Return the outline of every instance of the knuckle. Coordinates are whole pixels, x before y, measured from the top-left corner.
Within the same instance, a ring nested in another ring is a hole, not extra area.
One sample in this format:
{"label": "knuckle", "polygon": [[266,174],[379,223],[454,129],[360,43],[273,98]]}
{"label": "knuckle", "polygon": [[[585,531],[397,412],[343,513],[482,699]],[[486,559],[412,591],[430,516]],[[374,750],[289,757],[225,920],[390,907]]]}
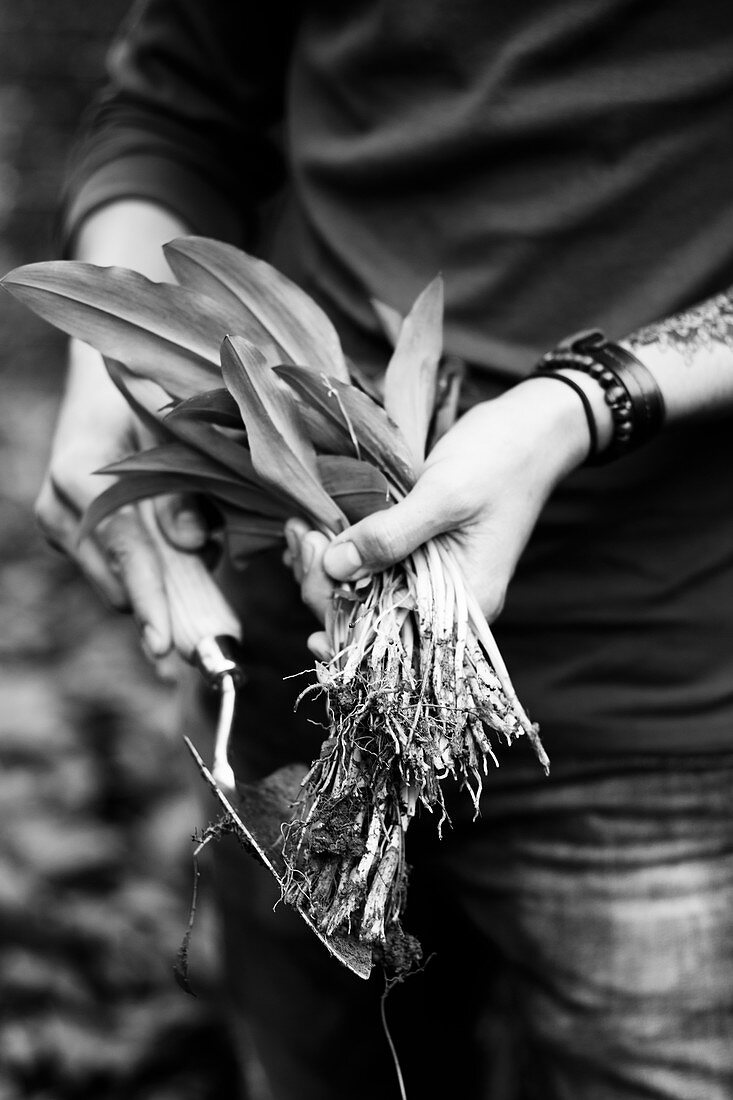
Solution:
{"label": "knuckle", "polygon": [[391,518],[387,518],[388,512],[374,514],[369,525],[362,534],[363,557],[369,562],[395,561],[404,556],[403,549],[403,542]]}
{"label": "knuckle", "polygon": [[152,499],[152,509],[156,519],[159,524],[169,524],[173,522],[177,514],[180,509],[180,505],[177,499],[170,496],[160,496]]}
{"label": "knuckle", "polygon": [[48,473],[48,479],[55,492],[73,498],[75,497],[79,479],[78,472],[78,464],[67,454],[60,454],[53,457]]}
{"label": "knuckle", "polygon": [[136,559],[141,539],[131,523],[127,522],[121,517],[116,517],[100,528],[100,538],[104,551],[105,558],[110,569],[115,575],[119,576],[129,570],[132,562]]}
{"label": "knuckle", "polygon": [[40,531],[47,541],[57,544],[68,537],[70,526],[67,516],[50,489],[44,487],[34,504],[33,512],[35,521]]}
{"label": "knuckle", "polygon": [[466,494],[459,483],[453,492],[445,497],[442,505],[441,512],[444,518],[446,528],[456,527],[464,523],[471,511],[471,506]]}
{"label": "knuckle", "polygon": [[181,495],[166,494],[153,499],[152,504],[157,521],[161,524],[166,525],[175,525],[180,513],[186,510],[186,498]]}
{"label": "knuckle", "polygon": [[455,464],[446,469],[428,468],[425,472],[413,491],[413,497],[417,500],[418,494],[423,509],[428,509],[442,522],[443,526],[457,525],[465,521],[473,512],[475,503],[469,486],[466,482],[465,470]]}
{"label": "knuckle", "polygon": [[119,577],[127,572],[134,557],[134,551],[131,545],[123,539],[118,538],[106,544],[105,549],[105,556],[109,567],[113,574]]}
{"label": "knuckle", "polygon": [[57,519],[48,501],[39,496],[34,505],[33,512],[35,522],[45,536],[49,537],[57,534]]}

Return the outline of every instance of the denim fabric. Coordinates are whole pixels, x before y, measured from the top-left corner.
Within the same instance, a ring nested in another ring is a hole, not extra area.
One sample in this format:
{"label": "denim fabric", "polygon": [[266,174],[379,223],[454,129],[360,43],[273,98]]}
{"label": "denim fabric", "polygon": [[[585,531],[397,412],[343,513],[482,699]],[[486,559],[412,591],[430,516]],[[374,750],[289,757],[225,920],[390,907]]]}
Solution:
{"label": "denim fabric", "polygon": [[[411,1098],[452,1096],[480,1100],[733,1100],[733,754],[555,757],[549,779],[520,744],[507,751],[487,779],[479,818],[474,822],[469,798],[450,792],[452,826],[440,839],[428,814],[414,821],[408,833],[408,858],[413,867],[405,926],[420,938],[430,962],[387,997],[387,1013]],[[251,1100],[397,1100],[399,1095],[379,1017],[381,976],[362,982],[333,961],[294,912],[276,904],[277,892],[268,876],[240,850],[223,842],[217,846],[217,879],[226,947],[226,969]],[[308,759],[321,732],[300,713],[293,723],[292,702],[303,681],[281,679],[306,662],[301,648],[310,623],[292,604],[293,592],[283,581],[264,621],[258,621],[253,600],[246,623],[249,681],[240,701],[235,759],[239,773],[250,778],[291,759]],[[201,745],[204,712],[187,704],[185,716]],[[264,592],[260,573],[252,574],[255,592]]]}
{"label": "denim fabric", "polygon": [[627,1100],[644,1097],[672,1100],[721,1100],[733,1098],[733,813],[731,805],[733,758],[732,757],[557,760],[546,783],[528,768],[506,765],[488,789],[478,823],[459,827],[438,856],[440,888],[453,892],[471,926],[510,963],[529,1062],[527,1095],[548,1100]]}

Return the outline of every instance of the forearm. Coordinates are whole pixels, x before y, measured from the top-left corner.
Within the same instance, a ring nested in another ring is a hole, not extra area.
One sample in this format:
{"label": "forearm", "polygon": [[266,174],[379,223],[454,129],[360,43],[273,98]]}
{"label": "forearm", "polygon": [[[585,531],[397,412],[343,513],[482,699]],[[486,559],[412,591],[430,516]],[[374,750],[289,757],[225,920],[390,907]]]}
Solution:
{"label": "forearm", "polygon": [[[51,448],[48,473],[41,488],[36,508],[39,525],[51,542],[75,560],[97,590],[116,608],[132,610],[143,634],[147,652],[156,660],[168,654],[172,640],[167,598],[157,553],[142,518],[136,509],[123,509],[79,543],[79,522],[92,501],[110,481],[93,472],[141,447],[141,427],[107,372],[99,352],[78,340],[70,341],[70,367]],[[73,239],[73,258],[102,266],[117,265],[136,269],[154,281],[172,279],[161,245],[188,232],[186,225],[164,208],[150,202],[125,199],[102,206],[83,221]],[[184,550],[197,551],[209,537],[206,526],[182,500],[170,497],[158,509],[158,521],[170,542]],[[167,398],[161,389],[160,404]]]}
{"label": "forearm", "polygon": [[281,119],[288,61],[297,14],[290,2],[263,5],[215,0],[205,5],[196,0],[139,0],[108,53],[108,82],[88,108],[74,147],[59,216],[58,232],[64,252],[81,221],[103,204],[133,196],[165,206],[189,224],[192,232],[238,243],[245,242],[258,203],[282,185],[283,160],[270,131]]}
{"label": "forearm", "polygon": [[[136,270],[156,281],[173,280],[162,249],[163,244],[189,231],[183,222],[165,209],[155,204],[140,200],[121,200],[109,204],[91,214],[81,225],[72,244],[73,259],[105,266],[118,265]],[[76,390],[117,400],[117,394],[103,370],[98,353],[88,345],[72,339],[69,356],[70,367],[67,383],[67,395],[73,399]],[[93,418],[96,400],[83,402]]]}
{"label": "forearm", "polygon": [[149,201],[134,199],[123,199],[109,204],[89,215],[78,230],[72,246],[73,259],[97,264],[102,266],[117,265],[129,267],[156,281],[171,280],[172,276],[162,249],[163,245],[178,236],[186,235],[190,231],[183,221],[166,209]]}
{"label": "forearm", "polygon": [[654,376],[664,398],[667,422],[721,416],[733,410],[733,290],[716,296],[690,309],[638,330],[625,338],[622,343],[645,364]]}

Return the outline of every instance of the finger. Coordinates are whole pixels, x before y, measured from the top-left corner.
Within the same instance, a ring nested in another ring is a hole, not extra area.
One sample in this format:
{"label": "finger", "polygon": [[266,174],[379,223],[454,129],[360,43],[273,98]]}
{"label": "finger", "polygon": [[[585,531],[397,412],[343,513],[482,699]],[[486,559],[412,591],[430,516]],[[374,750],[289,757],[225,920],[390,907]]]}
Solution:
{"label": "finger", "polygon": [[328,634],[324,631],[318,631],[310,635],[307,640],[307,648],[316,659],[324,663],[328,663],[334,655],[328,640]]}
{"label": "finger", "polygon": [[322,565],[331,577],[340,582],[360,579],[400,561],[430,538],[448,529],[447,512],[441,518],[436,507],[435,493],[428,478],[420,480],[404,500],[387,509],[373,513],[338,536],[327,548]]}
{"label": "finger", "polygon": [[302,520],[295,518],[290,518],[284,526],[284,533],[289,561],[285,563],[289,565],[298,584],[302,584],[304,573],[302,558],[302,547],[305,539],[312,529]]}
{"label": "finger", "polygon": [[100,525],[97,536],[109,567],[127,593],[132,611],[143,633],[147,647],[153,657],[161,657],[170,651],[172,644],[167,598],[158,555],[135,508],[129,507],[121,510]]}
{"label": "finger", "polygon": [[158,680],[163,683],[171,685],[180,682],[183,664],[183,660],[176,651],[172,650],[163,657],[157,657],[149,648],[143,634],[140,640],[142,652],[152,666]]}
{"label": "finger", "polygon": [[166,538],[173,546],[186,551],[200,550],[209,540],[209,526],[200,511],[193,496],[186,494],[173,494],[155,499],[154,506],[158,524]]}
{"label": "finger", "polygon": [[327,608],[332,601],[334,586],[332,580],[323,569],[323,555],[330,541],[318,531],[309,531],[302,542],[300,558],[302,567],[301,596],[304,602],[322,623],[325,622]]}
{"label": "finger", "polygon": [[131,605],[128,596],[121,582],[112,572],[102,551],[92,539],[85,539],[78,547],[74,556],[76,562],[82,571],[85,577],[105,603],[116,610],[123,612],[131,610]]}
{"label": "finger", "polygon": [[129,606],[124,589],[109,567],[102,552],[91,538],[84,540],[81,544],[77,543],[79,520],[78,515],[71,505],[62,498],[51,480],[46,479],[37,499],[35,509],[37,523],[47,542],[54,548],[74,560],[103,601],[118,610],[126,610]]}

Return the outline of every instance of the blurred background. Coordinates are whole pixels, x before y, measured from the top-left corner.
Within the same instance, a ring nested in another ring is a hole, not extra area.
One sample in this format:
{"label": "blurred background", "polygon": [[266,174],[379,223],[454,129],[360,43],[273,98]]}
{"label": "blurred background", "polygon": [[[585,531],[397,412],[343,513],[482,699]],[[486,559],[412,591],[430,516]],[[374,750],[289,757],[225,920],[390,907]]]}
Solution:
{"label": "blurred background", "polygon": [[[36,530],[31,508],[44,469],[63,378],[64,338],[0,293],[0,869],[0,1099],[181,1100],[234,1096],[231,1055],[216,999],[216,933],[203,856],[202,899],[190,957],[197,1000],[187,996],[174,983],[172,967],[186,925],[191,884],[191,833],[202,824],[190,791],[188,761],[175,729],[172,689],[160,683],[139,654],[132,622],[105,610],[65,560],[46,547]],[[102,77],[104,52],[128,0],[0,0],[0,275],[20,264],[53,258],[53,218],[65,157],[83,107]]]}

